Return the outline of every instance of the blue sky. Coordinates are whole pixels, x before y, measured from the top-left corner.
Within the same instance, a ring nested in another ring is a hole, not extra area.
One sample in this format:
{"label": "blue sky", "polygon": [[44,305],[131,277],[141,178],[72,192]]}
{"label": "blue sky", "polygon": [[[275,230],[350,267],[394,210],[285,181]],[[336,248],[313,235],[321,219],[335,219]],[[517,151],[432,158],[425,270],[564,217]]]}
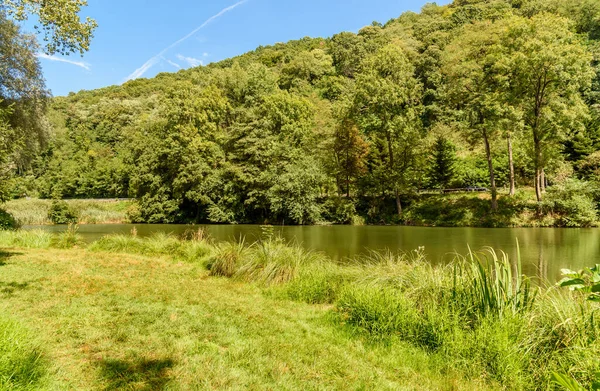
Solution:
{"label": "blue sky", "polygon": [[[175,72],[179,69],[217,61],[244,53],[257,47],[304,37],[327,37],[342,31],[356,31],[374,21],[385,22],[407,10],[418,11],[425,4],[426,0],[247,0],[239,2],[235,0],[117,0],[89,0],[89,6],[83,11],[83,15],[95,18],[99,25],[89,51],[82,57],[77,54],[66,57],[40,58],[47,84],[55,96],[67,94],[71,91],[87,90],[122,83],[130,78],[155,76],[158,72]],[[437,1],[443,5],[449,1]]]}

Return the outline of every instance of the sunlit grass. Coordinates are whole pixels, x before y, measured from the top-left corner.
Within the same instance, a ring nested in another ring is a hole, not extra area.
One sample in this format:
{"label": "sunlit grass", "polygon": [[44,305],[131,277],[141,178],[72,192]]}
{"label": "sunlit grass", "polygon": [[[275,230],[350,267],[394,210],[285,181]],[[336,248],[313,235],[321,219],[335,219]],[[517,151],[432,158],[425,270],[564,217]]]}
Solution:
{"label": "sunlit grass", "polygon": [[475,380],[466,380],[456,371],[438,371],[438,359],[417,348],[402,343],[379,345],[357,339],[343,328],[334,325],[329,306],[310,305],[266,296],[254,285],[221,278],[211,278],[199,263],[174,261],[168,258],[77,250],[23,250],[8,257],[0,275],[0,284],[21,284],[12,291],[1,291],[0,310],[7,311],[40,338],[43,348],[44,369],[51,377],[46,389],[93,389],[106,390],[141,389],[153,390],[226,389],[304,389],[488,390],[498,387]]}
{"label": "sunlit grass", "polygon": [[[69,206],[78,217],[79,224],[103,224],[122,223],[127,222],[126,212],[127,208],[131,203],[130,201],[116,201],[110,200],[102,201],[81,199],[83,200],[68,200],[66,201]],[[53,200],[31,199],[17,199],[6,202],[3,207],[15,218],[20,225],[41,225],[52,224],[48,217],[48,212]]]}
{"label": "sunlit grass", "polygon": [[[17,319],[55,339],[45,354],[61,364],[48,373],[66,370],[78,383],[70,388],[132,388],[138,382],[152,389],[227,388],[342,388],[443,389],[496,389],[500,383],[506,389],[548,389],[554,373],[566,375],[587,386],[594,382],[600,354],[598,304],[586,301],[583,295],[557,288],[543,290],[521,275],[520,261],[489,249],[438,267],[430,264],[421,249],[406,253],[373,253],[339,265],[319,254],[288,245],[273,237],[257,242],[212,243],[201,231],[180,238],[162,234],[142,239],[133,234],[107,236],[84,249],[74,227],[58,237],[34,231],[1,232],[0,246],[10,248],[1,254],[0,292],[7,301],[1,302]],[[408,384],[397,374],[414,372]],[[65,252],[51,249],[69,247]],[[339,364],[336,355],[344,355]],[[50,330],[60,330],[56,337]]]}

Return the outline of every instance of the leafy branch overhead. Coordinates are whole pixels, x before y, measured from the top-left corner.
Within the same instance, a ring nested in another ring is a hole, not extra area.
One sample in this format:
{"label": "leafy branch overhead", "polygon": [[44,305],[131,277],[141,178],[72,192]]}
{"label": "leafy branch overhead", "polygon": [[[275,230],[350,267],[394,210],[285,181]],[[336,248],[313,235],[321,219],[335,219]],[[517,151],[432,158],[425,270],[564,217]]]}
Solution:
{"label": "leafy branch overhead", "polygon": [[35,25],[35,30],[43,35],[44,49],[47,54],[59,53],[64,55],[77,52],[83,55],[90,48],[90,41],[93,36],[93,32],[97,25],[96,21],[87,16],[83,22],[79,15],[82,7],[87,6],[87,0],[4,0],[0,6],[0,11],[17,21],[24,21],[35,15],[37,19]]}

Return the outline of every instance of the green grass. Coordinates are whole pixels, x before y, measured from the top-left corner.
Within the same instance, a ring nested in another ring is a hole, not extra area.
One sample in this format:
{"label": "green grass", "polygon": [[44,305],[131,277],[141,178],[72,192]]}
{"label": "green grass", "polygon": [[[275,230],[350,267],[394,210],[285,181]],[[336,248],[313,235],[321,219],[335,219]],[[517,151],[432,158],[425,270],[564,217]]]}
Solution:
{"label": "green grass", "polygon": [[511,197],[503,190],[498,193],[498,208],[497,212],[492,212],[490,202],[491,197],[489,193],[460,193],[438,194],[422,194],[408,203],[402,219],[405,224],[421,226],[471,227],[589,227],[598,225],[597,217],[594,211],[588,210],[594,206],[591,200],[580,199],[569,194],[565,195],[559,191],[548,192],[545,196],[542,204],[537,203],[533,188],[519,188],[515,196]]}
{"label": "green grass", "polygon": [[39,340],[27,350],[39,355],[39,376],[34,380],[40,389],[159,389],[170,390],[205,389],[273,389],[542,390],[553,389],[557,373],[588,387],[595,381],[600,353],[598,314],[600,307],[580,293],[558,288],[537,288],[520,275],[519,262],[490,250],[444,266],[431,266],[420,250],[402,254],[375,253],[343,265],[272,238],[256,243],[213,243],[197,232],[183,241],[165,234],[143,239],[133,236],[108,236],[83,249],[74,230],[62,239],[44,238],[42,232],[0,232],[0,247],[8,248],[0,254],[0,309]]}
{"label": "green grass", "polygon": [[52,250],[10,250],[0,273],[0,286],[15,286],[15,289],[1,291],[0,311],[5,311],[38,336],[43,347],[43,365],[48,378],[37,383],[39,389],[59,390],[72,389],[115,390],[272,389],[283,390],[310,389],[484,390],[497,388],[492,384],[484,384],[478,380],[465,380],[458,372],[438,370],[438,358],[410,345],[400,342],[388,345],[376,344],[355,337],[344,328],[336,325],[330,306],[312,305],[273,298],[266,295],[257,286],[229,279],[212,278],[199,263],[175,261],[168,257],[153,257],[82,250]]}
{"label": "green grass", "polygon": [[[125,201],[105,200],[101,201],[95,200],[83,200],[66,200],[67,203],[77,216],[80,224],[103,224],[124,223],[128,222],[126,214],[127,208],[131,205],[131,201]],[[43,225],[52,224],[48,217],[48,212],[53,200],[31,199],[17,199],[6,202],[3,207],[15,218],[20,225]]]}
{"label": "green grass", "polygon": [[[0,315],[0,389],[5,390],[37,390],[39,385],[44,385],[46,374],[46,364],[43,360],[41,352],[42,348],[30,330],[27,330],[21,323],[14,320],[3,311]],[[3,292],[11,289],[4,287]],[[13,288],[18,288],[18,285]]]}

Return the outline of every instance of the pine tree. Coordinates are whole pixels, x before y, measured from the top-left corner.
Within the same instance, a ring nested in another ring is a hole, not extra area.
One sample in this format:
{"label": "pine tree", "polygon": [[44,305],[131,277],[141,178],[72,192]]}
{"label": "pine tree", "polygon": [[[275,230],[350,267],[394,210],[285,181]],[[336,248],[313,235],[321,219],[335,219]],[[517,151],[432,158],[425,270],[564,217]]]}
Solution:
{"label": "pine tree", "polygon": [[440,188],[447,188],[454,176],[455,170],[455,148],[446,138],[439,136],[436,140],[433,146],[430,162],[429,173],[430,182],[433,187]]}

